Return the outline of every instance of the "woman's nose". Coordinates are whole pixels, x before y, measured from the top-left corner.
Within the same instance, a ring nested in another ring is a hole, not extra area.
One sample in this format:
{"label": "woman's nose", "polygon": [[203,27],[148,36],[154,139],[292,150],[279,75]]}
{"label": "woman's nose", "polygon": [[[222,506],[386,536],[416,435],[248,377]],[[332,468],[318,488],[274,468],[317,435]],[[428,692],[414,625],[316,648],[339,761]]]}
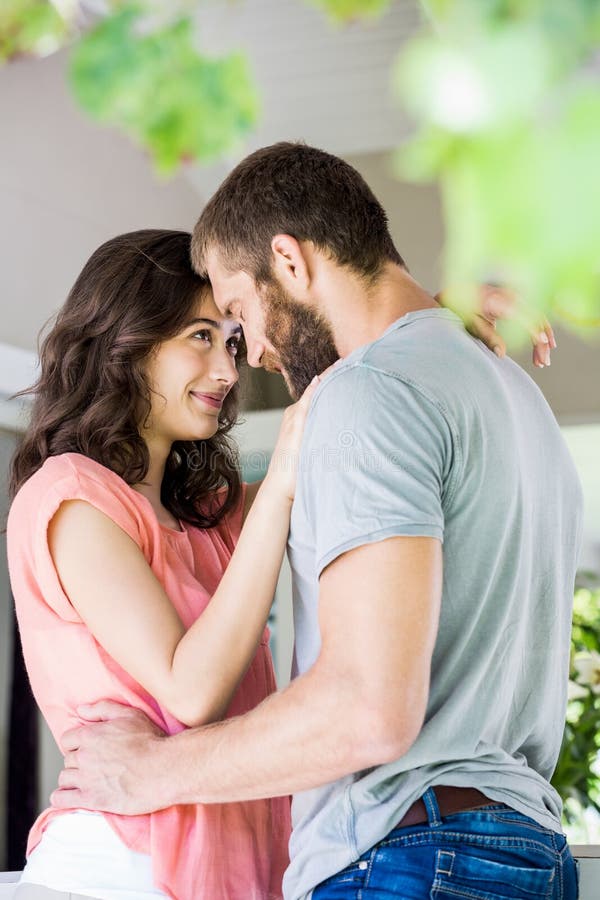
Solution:
{"label": "woman's nose", "polygon": [[221,382],[231,386],[239,380],[239,373],[236,364],[234,355],[227,349],[223,349],[215,356],[211,369],[212,377]]}

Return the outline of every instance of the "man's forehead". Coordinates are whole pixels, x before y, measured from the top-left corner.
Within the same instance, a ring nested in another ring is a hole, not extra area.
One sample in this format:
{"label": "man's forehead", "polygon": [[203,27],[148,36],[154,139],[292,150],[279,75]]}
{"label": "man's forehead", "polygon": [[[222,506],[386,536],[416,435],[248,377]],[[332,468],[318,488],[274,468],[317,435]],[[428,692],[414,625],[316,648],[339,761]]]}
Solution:
{"label": "man's forehead", "polygon": [[243,272],[233,272],[225,267],[221,261],[217,252],[213,250],[208,252],[206,259],[206,268],[209,279],[213,285],[225,285],[237,281],[239,276],[243,275]]}
{"label": "man's forehead", "polygon": [[210,282],[215,303],[222,314],[226,314],[226,308],[230,306],[233,300],[234,294],[230,289],[231,275],[219,264],[217,260],[207,257],[207,273]]}
{"label": "man's forehead", "polygon": [[235,291],[230,291],[217,283],[212,284],[214,302],[222,316],[226,318],[233,318],[236,312],[235,307],[240,301],[240,299]]}
{"label": "man's forehead", "polygon": [[217,263],[214,267],[208,263],[207,269],[212,288],[215,301],[222,314],[226,315],[231,314],[231,307],[240,302],[251,302],[258,297],[256,286],[251,276],[244,271],[234,272],[228,271]]}

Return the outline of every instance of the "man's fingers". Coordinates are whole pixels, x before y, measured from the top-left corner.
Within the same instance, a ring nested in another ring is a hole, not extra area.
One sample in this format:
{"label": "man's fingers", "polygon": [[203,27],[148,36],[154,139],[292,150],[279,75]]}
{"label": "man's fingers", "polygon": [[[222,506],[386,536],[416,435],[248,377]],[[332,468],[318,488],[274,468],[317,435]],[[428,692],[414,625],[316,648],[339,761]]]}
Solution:
{"label": "man's fingers", "polygon": [[65,769],[77,769],[78,765],[77,754],[75,750],[65,753],[64,758],[64,765]]}
{"label": "man's fingers", "polygon": [[121,717],[137,717],[144,714],[138,710],[110,700],[103,700],[92,704],[84,704],[77,707],[77,714],[83,719],[90,722],[95,722],[106,721]]}
{"label": "man's fingers", "polygon": [[80,774],[77,769],[64,767],[60,772],[58,778],[58,784],[61,789],[69,789],[80,788]]}
{"label": "man's fingers", "polygon": [[50,802],[52,807],[58,809],[66,809],[87,808],[81,791],[75,788],[71,789],[57,788],[50,796]]}
{"label": "man's fingers", "polygon": [[84,730],[81,726],[65,731],[61,737],[61,746],[64,754],[76,750],[81,746],[81,742]]}

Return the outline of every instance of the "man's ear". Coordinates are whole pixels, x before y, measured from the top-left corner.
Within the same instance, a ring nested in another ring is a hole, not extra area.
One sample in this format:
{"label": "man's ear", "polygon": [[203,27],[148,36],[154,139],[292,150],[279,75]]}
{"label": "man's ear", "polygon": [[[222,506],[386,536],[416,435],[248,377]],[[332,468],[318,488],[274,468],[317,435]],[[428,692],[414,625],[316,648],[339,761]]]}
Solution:
{"label": "man's ear", "polygon": [[306,245],[297,241],[294,237],[286,234],[279,234],[273,237],[271,244],[274,260],[274,273],[278,280],[288,291],[294,295],[301,293],[308,289],[311,281],[311,275],[307,255],[305,251]]}

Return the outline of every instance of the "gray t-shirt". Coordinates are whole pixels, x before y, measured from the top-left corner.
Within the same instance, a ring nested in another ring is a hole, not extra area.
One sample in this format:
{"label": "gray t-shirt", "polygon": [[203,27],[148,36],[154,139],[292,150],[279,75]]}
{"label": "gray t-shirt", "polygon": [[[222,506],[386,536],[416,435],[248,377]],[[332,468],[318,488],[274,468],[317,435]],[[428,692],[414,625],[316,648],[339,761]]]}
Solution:
{"label": "gray t-shirt", "polygon": [[318,883],[345,867],[389,832],[430,784],[476,787],[493,800],[506,803],[554,831],[560,831],[561,800],[548,783],[559,752],[565,716],[573,586],[581,531],[582,492],[575,469],[552,413],[534,382],[511,359],[500,359],[464,332],[461,321],[448,310],[428,309],[404,315],[377,340],[349,355],[317,390],[307,421],[288,549],[293,576],[295,632],[294,674],[306,672],[319,654],[318,579],[324,568],[341,554],[360,545],[399,535],[430,536],[443,541],[444,580],[439,630],[433,656],[430,692],[425,722],[416,742],[401,759],[294,796],[290,865],[284,881],[285,900],[307,898]]}

